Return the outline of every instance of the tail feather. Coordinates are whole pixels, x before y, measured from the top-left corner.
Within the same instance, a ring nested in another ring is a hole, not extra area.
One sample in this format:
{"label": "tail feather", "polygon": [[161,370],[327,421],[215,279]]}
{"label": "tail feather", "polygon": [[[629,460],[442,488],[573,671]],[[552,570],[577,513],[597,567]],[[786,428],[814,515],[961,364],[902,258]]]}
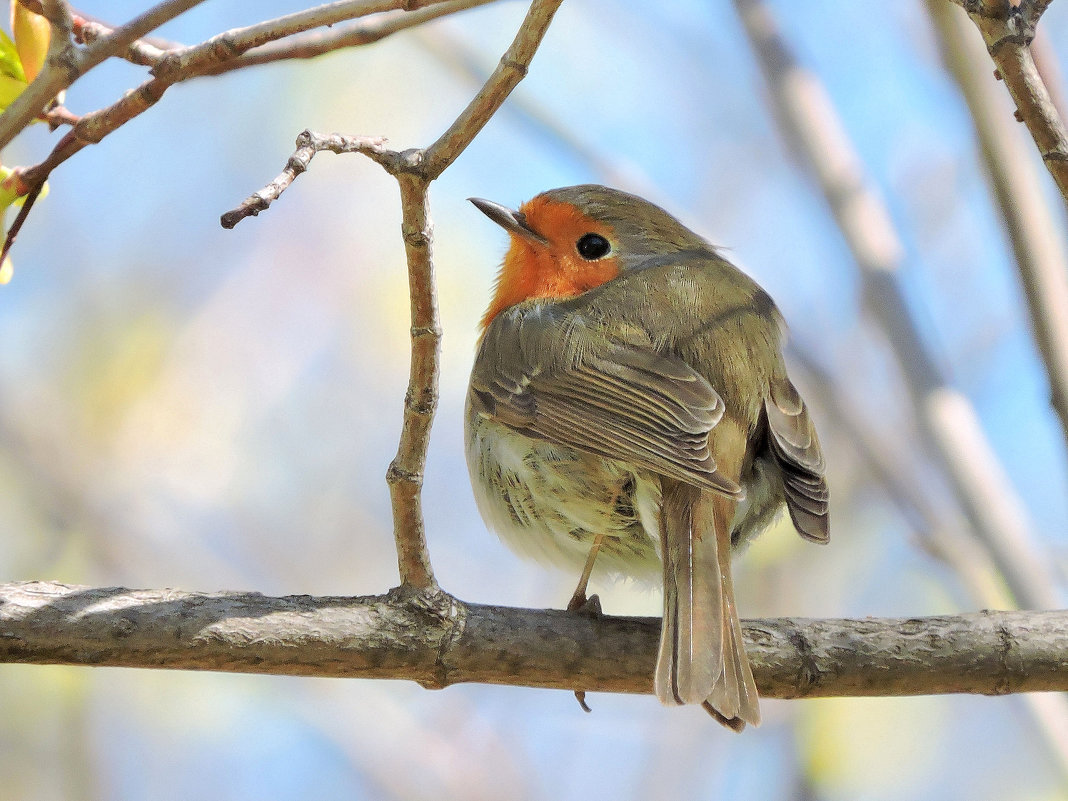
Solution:
{"label": "tail feather", "polygon": [[729,516],[734,501],[681,483],[664,481],[660,528],[664,574],[664,616],[655,679],[656,696],[665,704],[702,704],[721,722],[735,730],[759,723],[758,697],[749,662],[745,654],[740,623],[734,602],[730,568]]}
{"label": "tail feather", "polygon": [[711,691],[721,668],[723,640],[723,605],[712,600],[721,597],[721,579],[714,542],[710,536],[701,536],[702,527],[701,491],[683,483],[665,482],[661,520],[662,555],[664,564],[664,617],[655,682],[656,695],[665,704],[701,703]]}

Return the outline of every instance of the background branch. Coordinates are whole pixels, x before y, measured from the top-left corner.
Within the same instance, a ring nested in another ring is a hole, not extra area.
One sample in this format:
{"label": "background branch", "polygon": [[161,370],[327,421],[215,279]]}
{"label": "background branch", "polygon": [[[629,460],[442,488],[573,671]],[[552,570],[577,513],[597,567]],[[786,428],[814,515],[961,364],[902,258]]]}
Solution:
{"label": "background branch", "polygon": [[1068,131],[1035,64],[1030,48],[1036,27],[1050,0],[1022,0],[1018,5],[1002,0],[998,2],[986,0],[980,3],[960,3],[979,30],[989,53],[1017,108],[1017,119],[1026,124],[1045,164],[1068,205]]}
{"label": "background branch", "polygon": [[989,73],[987,57],[963,12],[942,0],[928,0],[927,5],[939,38],[945,63],[960,88],[973,119],[984,166],[993,188],[993,194],[1012,248],[1030,314],[1034,338],[1048,375],[1051,401],[1068,442],[1068,268],[1068,251],[1062,231],[1045,200],[1040,174],[1033,162],[1033,152],[1005,107],[1007,103]]}
{"label": "background branch", "polygon": [[[56,583],[32,582],[0,585],[0,662],[137,667],[410,680],[432,689],[470,682],[609,692],[650,693],[659,627],[659,618],[589,617],[557,610],[535,610],[468,604],[440,592],[428,595],[401,590],[380,597],[267,597],[256,593],[203,593],[70,586]],[[765,619],[744,621],[746,646],[762,696],[780,698],[974,693],[991,695],[1068,689],[1068,611],[1049,612],[984,612],[957,616],[848,620]]]}
{"label": "background branch", "polygon": [[887,208],[878,196],[825,91],[815,75],[802,68],[781,34],[769,8],[760,0],[734,0],[770,89],[773,106],[784,134],[814,176],[849,247],[861,279],[867,309],[882,329],[900,366],[916,412],[941,467],[952,482],[958,498],[974,530],[992,554],[1019,605],[1032,608],[1055,608],[1061,605],[1056,579],[1031,530],[1023,503],[992,448],[968,398],[949,385],[910,312],[897,275],[904,252]]}

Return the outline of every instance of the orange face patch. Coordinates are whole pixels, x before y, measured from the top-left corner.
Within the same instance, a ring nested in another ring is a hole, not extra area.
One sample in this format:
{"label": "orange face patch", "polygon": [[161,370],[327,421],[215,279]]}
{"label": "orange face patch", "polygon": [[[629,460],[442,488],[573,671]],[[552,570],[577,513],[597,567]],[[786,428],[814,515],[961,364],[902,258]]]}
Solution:
{"label": "orange face patch", "polygon": [[534,298],[568,298],[581,294],[614,278],[619,274],[618,257],[612,252],[600,259],[588,260],[579,255],[577,243],[586,234],[596,234],[611,242],[616,241],[609,226],[595,221],[570,204],[549,200],[539,196],[520,207],[531,229],[549,241],[546,246],[514,235],[498,276],[493,299],[481,322],[483,330],[502,311],[522,301]]}

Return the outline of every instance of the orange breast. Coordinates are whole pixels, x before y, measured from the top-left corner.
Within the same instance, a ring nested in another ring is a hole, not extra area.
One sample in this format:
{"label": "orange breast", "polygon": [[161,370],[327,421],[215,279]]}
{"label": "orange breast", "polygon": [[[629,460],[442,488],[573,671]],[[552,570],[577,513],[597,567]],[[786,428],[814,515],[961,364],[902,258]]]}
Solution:
{"label": "orange breast", "polygon": [[483,330],[502,311],[525,300],[537,298],[565,298],[577,296],[618,276],[619,268],[617,256],[612,255],[593,261],[584,260],[577,252],[576,243],[585,234],[596,233],[615,243],[613,233],[608,226],[593,220],[572,205],[548,200],[539,196],[520,207],[532,229],[549,241],[546,246],[513,235],[511,245],[504,259],[497,281],[493,298],[481,322]]}

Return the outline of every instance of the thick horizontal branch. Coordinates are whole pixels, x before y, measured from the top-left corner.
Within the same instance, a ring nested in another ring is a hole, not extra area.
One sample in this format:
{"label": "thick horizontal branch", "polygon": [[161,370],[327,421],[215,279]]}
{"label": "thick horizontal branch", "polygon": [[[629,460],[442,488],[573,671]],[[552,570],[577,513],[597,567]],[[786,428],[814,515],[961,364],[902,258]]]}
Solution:
{"label": "thick horizontal branch", "polygon": [[[633,693],[650,693],[660,621],[654,618],[586,617],[576,613],[467,604],[443,593],[423,594],[401,590],[372,597],[268,597],[255,593],[211,593],[83,587],[44,582],[0,584],[0,662],[205,670],[251,673],[411,680],[431,689],[466,682]],[[1018,692],[1068,690],[1068,611],[1047,612],[983,612],[956,616],[847,620],[764,619],[744,621],[746,646],[762,696],[782,698],[970,693],[997,695]]]}

